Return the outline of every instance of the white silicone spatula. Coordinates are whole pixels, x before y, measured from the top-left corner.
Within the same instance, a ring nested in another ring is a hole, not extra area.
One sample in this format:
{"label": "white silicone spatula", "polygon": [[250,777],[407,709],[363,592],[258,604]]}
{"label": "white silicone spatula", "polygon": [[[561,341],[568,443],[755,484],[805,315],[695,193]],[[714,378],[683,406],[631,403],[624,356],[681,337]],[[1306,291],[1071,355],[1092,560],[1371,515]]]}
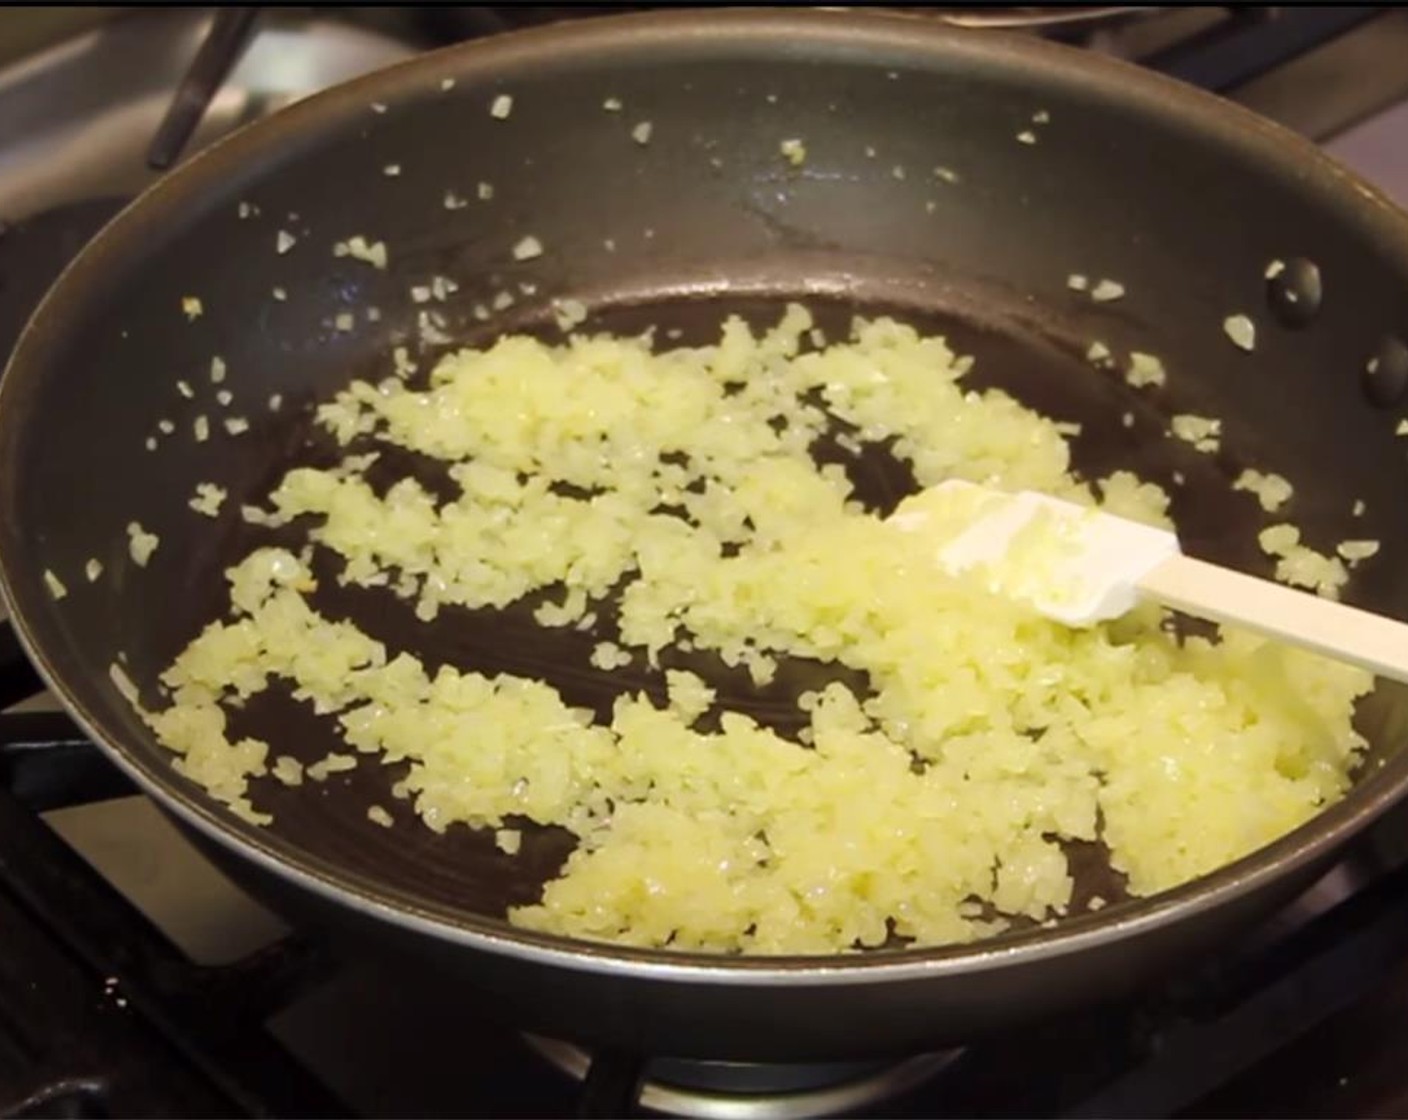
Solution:
{"label": "white silicone spatula", "polygon": [[921,532],[940,519],[951,528],[957,519],[963,526],[938,546],[936,559],[941,568],[955,574],[981,568],[990,590],[1028,602],[1043,615],[1076,628],[1120,616],[1144,598],[1195,616],[1246,628],[1401,681],[1408,681],[1408,624],[1186,556],[1174,534],[1033,492],[1010,493],[953,480],[904,501],[888,520],[901,531]]}

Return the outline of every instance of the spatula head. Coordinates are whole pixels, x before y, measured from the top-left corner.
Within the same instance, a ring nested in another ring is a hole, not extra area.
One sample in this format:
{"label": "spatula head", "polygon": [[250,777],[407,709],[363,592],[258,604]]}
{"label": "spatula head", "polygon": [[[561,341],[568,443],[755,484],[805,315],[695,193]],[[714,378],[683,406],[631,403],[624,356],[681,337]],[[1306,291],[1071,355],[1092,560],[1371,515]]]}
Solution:
{"label": "spatula head", "polygon": [[1086,626],[1120,616],[1133,608],[1139,597],[1138,583],[1147,573],[1179,552],[1176,534],[1030,491],[1012,493],[953,479],[904,500],[888,521],[901,531],[931,534],[934,538],[936,563],[951,575],[973,574],[992,592],[1027,602],[1042,614],[1070,626]]}

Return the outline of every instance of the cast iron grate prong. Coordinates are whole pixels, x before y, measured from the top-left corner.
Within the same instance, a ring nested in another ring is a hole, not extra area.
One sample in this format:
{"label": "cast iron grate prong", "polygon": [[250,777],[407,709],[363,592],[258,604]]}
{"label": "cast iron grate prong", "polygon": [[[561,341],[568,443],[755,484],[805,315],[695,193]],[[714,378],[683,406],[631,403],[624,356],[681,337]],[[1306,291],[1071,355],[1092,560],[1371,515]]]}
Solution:
{"label": "cast iron grate prong", "polygon": [[30,664],[20,644],[12,623],[6,618],[0,621],[0,712],[12,705],[35,696],[44,690],[45,684]]}
{"label": "cast iron grate prong", "polygon": [[604,1049],[597,1052],[592,1059],[581,1088],[575,1115],[583,1120],[597,1120],[601,1118],[629,1117],[637,1114],[638,1097],[646,1062],[640,1055],[621,1050]]}
{"label": "cast iron grate prong", "polygon": [[33,812],[43,812],[113,799],[134,794],[137,788],[101,752],[66,713],[53,711],[0,713],[0,786]]}

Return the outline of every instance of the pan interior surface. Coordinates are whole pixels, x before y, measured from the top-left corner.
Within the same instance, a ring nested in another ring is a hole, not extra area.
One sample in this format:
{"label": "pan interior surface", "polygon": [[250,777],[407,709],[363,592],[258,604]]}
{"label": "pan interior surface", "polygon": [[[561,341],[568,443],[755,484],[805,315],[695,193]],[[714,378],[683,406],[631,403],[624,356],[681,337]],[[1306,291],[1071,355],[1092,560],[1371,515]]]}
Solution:
{"label": "pan interior surface", "polygon": [[[767,328],[791,301],[806,304],[830,339],[845,337],[853,316],[891,314],[976,359],[966,385],[1001,388],[1048,417],[1078,423],[1072,468],[1088,479],[1126,468],[1166,489],[1187,552],[1246,571],[1270,574],[1256,530],[1289,519],[1322,552],[1351,536],[1383,542],[1345,590],[1350,603],[1408,616],[1396,411],[1365,398],[1360,371],[1400,323],[1407,254],[1383,239],[1329,172],[1298,176],[1236,121],[1214,129],[1210,110],[1116,95],[1112,76],[947,32],[901,37],[882,18],[867,37],[836,36],[833,21],[777,22],[771,32],[675,40],[647,35],[557,51],[551,32],[441,55],[311,100],[199,158],[132,209],[76,264],[32,324],[0,392],[0,553],[16,613],[68,701],[151,782],[220,814],[184,779],[109,683],[115,660],[144,688],[224,604],[224,569],[252,545],[238,508],[259,502],[291,464],[325,462],[333,450],[311,422],[312,407],[354,378],[382,378],[403,345],[424,369],[440,352],[519,331],[557,342],[553,300],[580,299],[590,310],[584,329],[631,335],[653,327],[658,345],[711,343],[730,313]],[[399,772],[367,762],[311,791],[260,779],[252,796],[277,819],[264,834],[230,820],[233,833],[378,902],[500,934],[506,907],[534,901],[572,846],[560,829],[528,829],[517,857],[498,851],[489,832],[431,832],[386,791]],[[545,679],[572,703],[604,711],[625,690],[664,694],[660,671],[585,669],[599,634],[537,628],[530,598],[501,613],[447,608],[429,625],[393,598],[339,585],[323,557],[315,605],[432,664]],[[827,680],[825,667],[794,663],[762,690],[740,673],[679,655],[720,688],[720,702],[785,731],[797,726],[796,696]],[[252,699],[231,725],[309,763],[336,746],[330,725],[272,691]],[[1360,708],[1359,727],[1373,745],[1361,784],[1400,783],[1408,704],[1401,690],[1381,686]],[[1308,320],[1285,315],[1265,274],[1275,262],[1313,262],[1325,294]],[[872,452],[847,468],[866,504],[887,511],[914,482],[891,458]],[[1095,340],[1117,354],[1155,353],[1169,373],[1166,387],[1137,389],[1085,358]],[[1074,853],[1077,913],[1092,895],[1120,898],[1122,884],[1097,845]],[[1286,476],[1296,496],[1274,519],[1230,483],[1249,467]],[[1166,435],[1170,418],[1183,412],[1222,418],[1225,439],[1212,456]],[[186,505],[196,482],[218,483],[231,497],[214,523]],[[162,541],[147,566],[132,561],[127,526],[135,521]],[[336,251],[357,235],[388,248],[384,269]],[[1243,314],[1258,324],[1252,352],[1230,343],[1224,321]],[[1069,278],[1116,281],[1122,298],[1098,302]],[[459,289],[430,305],[412,293],[443,275]],[[375,468],[395,477],[426,468],[390,454]],[[44,592],[42,571],[56,572],[70,591],[57,603]],[[367,819],[371,804],[392,810],[390,830]],[[785,158],[784,141],[805,140],[805,162]],[[528,236],[545,250],[528,260],[513,251]],[[106,574],[89,585],[80,574],[92,558]],[[222,426],[236,416],[250,424],[238,437]]]}

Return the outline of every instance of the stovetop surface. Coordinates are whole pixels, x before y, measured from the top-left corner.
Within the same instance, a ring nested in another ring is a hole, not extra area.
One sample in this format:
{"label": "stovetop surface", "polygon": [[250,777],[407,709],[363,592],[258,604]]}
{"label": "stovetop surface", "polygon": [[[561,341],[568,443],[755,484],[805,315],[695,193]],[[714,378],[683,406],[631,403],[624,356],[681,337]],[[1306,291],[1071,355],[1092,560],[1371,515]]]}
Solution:
{"label": "stovetop surface", "polygon": [[[589,1114],[576,1082],[551,1066],[474,994],[372,959],[330,960],[215,872],[143,797],[120,796],[123,783],[37,699],[24,723],[0,716],[0,774],[13,795],[0,796],[0,1102],[13,1115],[298,1114],[523,1116]],[[1189,971],[1135,1006],[1098,1011],[971,1049],[946,1064],[941,1076],[858,1115],[1408,1115],[1408,890],[1408,812],[1387,820],[1301,909],[1323,922],[1286,921],[1289,939]],[[139,153],[204,19],[198,10],[136,16],[148,41],[160,28],[163,67],[113,64],[113,99],[87,119],[75,108],[55,124],[0,83],[0,104],[24,107],[23,127],[0,139],[0,218],[25,219],[0,238],[0,347],[7,348],[33,301],[114,204],[147,181]],[[1403,13],[1318,9],[1322,41],[1313,49],[1277,41],[1274,64],[1245,74],[1237,52],[1189,53],[1186,37],[1149,47],[1174,72],[1225,84],[1244,102],[1305,132],[1403,202],[1408,199],[1408,78],[1378,73],[1408,40]],[[297,44],[322,61],[315,88],[431,44],[434,37],[490,31],[512,19],[483,8],[467,17],[477,32],[437,17],[400,38],[338,28],[320,36],[293,22],[250,50],[196,144],[307,91],[277,87],[264,60]],[[100,159],[75,145],[96,120],[109,140]],[[1136,49],[1099,30],[1088,44],[1118,54]],[[39,886],[14,871],[45,867]],[[134,42],[130,24],[107,47]],[[50,1096],[18,1103],[30,1089]]]}

